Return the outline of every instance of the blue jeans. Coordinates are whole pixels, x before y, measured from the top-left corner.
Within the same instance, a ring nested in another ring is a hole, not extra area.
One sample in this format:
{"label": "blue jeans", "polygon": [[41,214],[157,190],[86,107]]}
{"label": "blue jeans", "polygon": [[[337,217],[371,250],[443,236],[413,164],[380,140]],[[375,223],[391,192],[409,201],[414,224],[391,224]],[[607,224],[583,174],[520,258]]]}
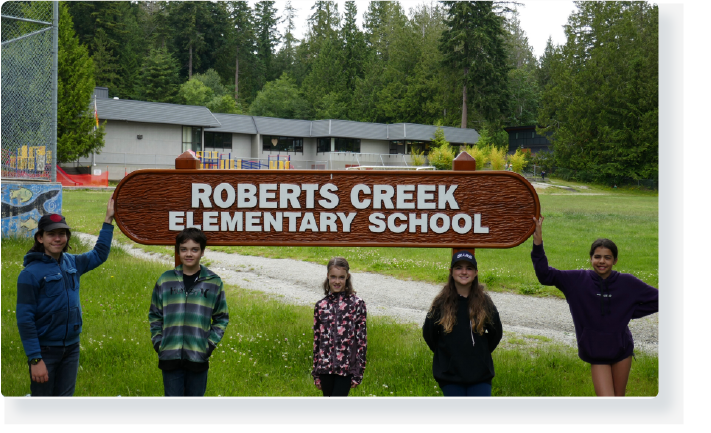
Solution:
{"label": "blue jeans", "polygon": [[486,383],[471,384],[448,384],[441,387],[444,396],[451,397],[459,397],[482,396],[491,396],[491,384]]}
{"label": "blue jeans", "polygon": [[190,396],[204,396],[206,389],[208,370],[201,372],[194,372],[183,369],[177,369],[169,371],[162,371],[165,396],[171,397]]}
{"label": "blue jeans", "polygon": [[[31,396],[73,396],[75,389],[80,355],[79,342],[68,346],[41,346],[41,355],[48,372],[48,381],[40,384],[31,380],[30,386]],[[30,379],[31,377],[31,366],[30,368]]]}

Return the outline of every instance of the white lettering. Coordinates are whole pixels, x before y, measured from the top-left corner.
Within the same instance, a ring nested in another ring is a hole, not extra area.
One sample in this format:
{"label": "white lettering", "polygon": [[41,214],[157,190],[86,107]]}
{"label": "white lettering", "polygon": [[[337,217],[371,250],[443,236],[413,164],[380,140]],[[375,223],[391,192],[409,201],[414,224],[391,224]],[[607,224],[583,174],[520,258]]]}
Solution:
{"label": "white lettering", "polygon": [[396,205],[397,209],[415,209],[415,202],[406,202],[406,200],[413,200],[413,195],[411,191],[415,191],[415,185],[397,185],[397,192]]}
{"label": "white lettering", "polygon": [[369,220],[372,225],[369,226],[370,231],[375,233],[379,233],[384,232],[386,228],[386,224],[384,220],[385,219],[385,215],[381,213],[374,213],[369,215]]}
{"label": "white lettering", "polygon": [[183,222],[185,212],[177,211],[169,211],[169,231],[180,231],[184,229]]}
{"label": "white lettering", "polygon": [[337,195],[332,193],[332,191],[337,191],[338,189],[336,185],[332,184],[326,184],[321,187],[319,191],[321,196],[327,200],[318,200],[319,205],[327,209],[332,209],[338,206],[339,202],[339,199]]}
{"label": "white lettering", "polygon": [[260,184],[259,189],[260,190],[259,197],[259,207],[266,209],[273,209],[277,208],[277,203],[268,201],[270,199],[276,199],[276,193],[270,191],[276,191],[277,187],[277,184]]}
{"label": "white lettering", "polygon": [[313,214],[312,212],[305,213],[299,228],[299,232],[303,232],[307,230],[311,230],[317,232],[319,231]]}
{"label": "white lettering", "polygon": [[245,212],[245,231],[250,232],[261,232],[262,230],[260,223],[261,212]]}
{"label": "white lettering", "polygon": [[[440,213],[437,213],[432,216],[430,220],[430,229],[434,232],[439,234],[444,233],[449,229],[450,225],[450,219],[448,215]],[[443,220],[442,227],[438,226],[438,220]]]}
{"label": "white lettering", "polygon": [[243,231],[243,212],[235,212],[231,218],[230,216],[230,212],[221,212],[221,231]]}
{"label": "white lettering", "polygon": [[482,227],[481,224],[481,214],[474,214],[474,227],[473,232],[476,233],[485,233],[483,234],[489,233],[489,228],[487,227]]}
{"label": "white lettering", "polygon": [[318,184],[302,184],[301,189],[306,192],[306,208],[311,209],[315,208],[315,191],[318,190]]}
{"label": "white lettering", "polygon": [[301,192],[301,188],[297,185],[289,184],[280,184],[279,208],[288,208],[290,204],[290,206],[296,209],[300,208],[300,204],[298,200]]}
{"label": "white lettering", "polygon": [[367,185],[361,184],[354,186],[351,192],[351,202],[353,206],[357,209],[365,209],[370,205],[371,201],[370,199],[366,199],[362,201],[359,200],[359,193],[362,192],[365,194],[370,194],[371,192],[370,188]]}
{"label": "white lettering", "polygon": [[202,202],[203,207],[208,208],[212,207],[209,197],[212,192],[212,188],[209,184],[197,183],[192,183],[192,208],[200,208],[200,202]]}
{"label": "white lettering", "polygon": [[193,212],[186,212],[186,227],[184,228],[192,228],[192,227],[200,229],[202,227],[199,225],[195,225],[193,222]]}
{"label": "white lettering", "polygon": [[427,213],[422,213],[420,218],[417,218],[417,214],[413,213],[409,213],[409,233],[416,233],[416,227],[420,226],[420,233],[427,233],[428,224]]}
{"label": "white lettering", "polygon": [[426,209],[436,209],[436,202],[430,202],[427,200],[434,200],[434,192],[436,189],[436,185],[418,185],[417,192],[417,209],[423,210]]}
{"label": "white lettering", "polygon": [[439,202],[438,209],[446,209],[447,204],[449,204],[450,208],[455,210],[459,209],[458,203],[456,201],[453,195],[458,186],[459,185],[451,185],[448,190],[446,185],[439,185],[438,204]]}
{"label": "white lettering", "polygon": [[257,188],[255,185],[249,184],[238,184],[237,190],[238,200],[238,208],[254,208],[257,204],[257,200],[256,196]]}
{"label": "white lettering", "polygon": [[[233,186],[227,183],[220,183],[215,189],[213,195],[213,200],[217,206],[224,209],[228,208],[234,204],[235,200],[235,191]],[[227,193],[227,199],[223,201],[222,196],[223,191]]]}
{"label": "white lettering", "polygon": [[337,214],[343,226],[343,232],[345,233],[350,232],[350,228],[351,224],[357,213],[351,213],[346,217],[345,213],[339,212]]}
{"label": "white lettering", "polygon": [[283,221],[282,212],[275,212],[275,217],[269,212],[265,212],[263,218],[264,216],[264,231],[267,232],[271,231],[272,226],[276,232],[282,232],[282,225]]}
{"label": "white lettering", "polygon": [[296,226],[296,218],[301,217],[302,213],[300,212],[284,212],[283,215],[287,218],[289,219],[288,231],[291,232],[295,232],[297,231]]}
{"label": "white lettering", "polygon": [[381,209],[384,203],[386,209],[394,209],[392,198],[394,194],[394,188],[390,185],[374,185],[373,202],[373,209]]}
{"label": "white lettering", "polygon": [[404,232],[407,228],[407,224],[402,224],[398,226],[395,225],[395,218],[402,220],[407,221],[407,217],[401,213],[394,213],[389,216],[387,222],[388,220],[388,229],[395,233],[400,233]]}
{"label": "white lettering", "polygon": [[320,231],[323,232],[331,231],[332,232],[336,232],[338,231],[336,222],[337,218],[336,214],[332,213],[324,212],[320,212]]}
{"label": "white lettering", "polygon": [[207,232],[214,231],[219,231],[217,218],[218,216],[218,212],[203,212],[203,231]]}
{"label": "white lettering", "polygon": [[[472,220],[470,216],[466,214],[456,214],[452,219],[452,229],[457,233],[462,234],[466,234],[471,229],[472,225]],[[459,224],[459,220],[464,220],[464,225],[462,228]]]}

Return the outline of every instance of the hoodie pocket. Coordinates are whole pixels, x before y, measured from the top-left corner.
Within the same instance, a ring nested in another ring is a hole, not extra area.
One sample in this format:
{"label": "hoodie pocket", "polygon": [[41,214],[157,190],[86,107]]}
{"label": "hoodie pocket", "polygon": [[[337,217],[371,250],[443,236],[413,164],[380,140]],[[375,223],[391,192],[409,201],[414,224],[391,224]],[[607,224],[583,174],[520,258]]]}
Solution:
{"label": "hoodie pocket", "polygon": [[44,284],[44,291],[46,297],[51,298],[59,296],[64,290],[63,278],[61,273],[54,274],[48,275],[43,278]]}
{"label": "hoodie pocket", "polygon": [[616,333],[602,332],[589,328],[585,328],[581,336],[580,348],[585,355],[592,360],[601,361],[613,361],[624,353],[625,347],[621,333]]}

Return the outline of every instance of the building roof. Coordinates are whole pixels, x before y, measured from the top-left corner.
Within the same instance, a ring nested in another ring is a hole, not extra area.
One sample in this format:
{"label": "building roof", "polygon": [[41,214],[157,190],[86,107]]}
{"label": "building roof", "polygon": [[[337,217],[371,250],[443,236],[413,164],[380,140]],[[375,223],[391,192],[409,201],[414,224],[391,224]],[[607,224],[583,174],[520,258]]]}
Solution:
{"label": "building roof", "polygon": [[96,102],[99,119],[104,120],[127,121],[150,123],[174,124],[190,126],[217,127],[222,126],[209,109],[202,106],[192,106],[164,103],[150,102],[121,99],[107,99],[96,97]]}
{"label": "building roof", "polygon": [[213,113],[216,119],[220,122],[221,126],[214,128],[210,128],[209,132],[221,132],[232,133],[253,134],[257,134],[257,128],[253,116],[233,114]]}
{"label": "building roof", "polygon": [[[297,137],[336,137],[381,140],[399,140],[432,141],[437,126],[409,123],[386,124],[330,119],[311,121],[307,120],[287,119],[233,114],[213,113],[206,107],[130,100],[108,99],[108,88],[96,87],[95,92],[98,114],[101,120],[129,121],[148,123],[163,123],[180,125],[210,127],[209,132],[273,135]],[[443,126],[445,137],[450,143],[467,143],[472,144],[478,141],[479,135],[476,130]]]}

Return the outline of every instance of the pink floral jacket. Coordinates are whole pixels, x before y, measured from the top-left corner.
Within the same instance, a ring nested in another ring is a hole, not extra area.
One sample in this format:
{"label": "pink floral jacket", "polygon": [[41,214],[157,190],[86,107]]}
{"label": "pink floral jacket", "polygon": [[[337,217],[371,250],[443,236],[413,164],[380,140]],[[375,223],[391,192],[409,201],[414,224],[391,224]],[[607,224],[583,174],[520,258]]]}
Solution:
{"label": "pink floral jacket", "polygon": [[339,293],[332,293],[316,303],[314,311],[314,339],[312,376],[316,385],[320,385],[319,375],[323,374],[352,375],[351,383],[358,386],[361,382],[366,364],[367,337],[366,326],[366,306],[363,300],[354,295],[344,296]]}

